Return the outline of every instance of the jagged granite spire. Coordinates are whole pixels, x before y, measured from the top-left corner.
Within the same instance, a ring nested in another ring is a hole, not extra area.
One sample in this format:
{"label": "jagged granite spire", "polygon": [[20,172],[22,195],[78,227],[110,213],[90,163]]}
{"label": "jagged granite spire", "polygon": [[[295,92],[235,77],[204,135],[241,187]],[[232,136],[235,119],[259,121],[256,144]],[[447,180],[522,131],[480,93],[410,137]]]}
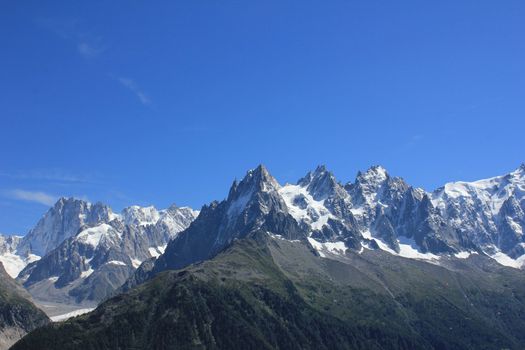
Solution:
{"label": "jagged granite spire", "polygon": [[227,199],[219,203],[216,202],[202,208],[199,216],[190,226],[168,245],[165,253],[158,259],[153,269],[153,274],[166,269],[178,268],[210,258],[230,244],[236,239],[244,237],[249,233],[258,230],[268,231],[292,239],[305,238],[298,224],[288,212],[287,207],[278,191],[281,187],[278,183],[263,165],[259,165],[256,169],[250,170],[240,182],[233,182]]}
{"label": "jagged granite spire", "polygon": [[341,184],[336,179],[332,172],[328,171],[324,165],[319,165],[313,172],[309,172],[306,176],[300,179],[297,184],[302,187],[306,187],[307,190],[313,197],[317,201],[325,199],[332,196],[344,197],[346,196],[346,192]]}
{"label": "jagged granite spire", "polygon": [[263,165],[260,165],[256,168],[248,171],[243,179],[238,184],[235,180],[230,190],[227,201],[232,203],[232,206],[245,204],[251,199],[253,195],[262,192],[269,192],[278,190],[280,186],[276,180]]}

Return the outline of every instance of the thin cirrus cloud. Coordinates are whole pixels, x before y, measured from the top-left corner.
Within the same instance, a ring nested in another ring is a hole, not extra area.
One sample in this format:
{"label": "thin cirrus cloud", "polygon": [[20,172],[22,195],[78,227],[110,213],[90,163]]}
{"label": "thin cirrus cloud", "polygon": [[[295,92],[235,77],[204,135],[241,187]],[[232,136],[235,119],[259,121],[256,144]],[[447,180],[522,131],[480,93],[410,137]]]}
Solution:
{"label": "thin cirrus cloud", "polygon": [[[54,33],[70,45],[74,45],[78,54],[87,60],[98,58],[109,48],[104,43],[104,39],[89,29],[89,25],[77,18],[64,19],[52,18],[41,18],[36,21],[39,25]],[[115,79],[124,87],[133,93],[140,102],[146,106],[151,105],[151,100],[147,94],[143,91],[135,80],[125,77],[116,77],[111,74],[109,75]]]}
{"label": "thin cirrus cloud", "polygon": [[40,191],[30,191],[18,189],[14,189],[6,192],[7,196],[13,199],[26,201],[33,202],[41,204],[48,206],[52,206],[56,201],[57,197],[47,193]]}
{"label": "thin cirrus cloud", "polygon": [[118,80],[120,84],[135,94],[135,95],[143,105],[150,105],[151,101],[149,97],[143,92],[139,86],[134,80],[129,78],[117,77],[116,79]]}
{"label": "thin cirrus cloud", "polygon": [[85,58],[93,58],[98,56],[104,51],[104,47],[94,45],[86,42],[79,42],[77,45],[77,50],[79,54]]}
{"label": "thin cirrus cloud", "polygon": [[41,18],[36,20],[37,24],[50,31],[65,41],[75,46],[78,54],[86,59],[91,59],[100,56],[107,48],[103,43],[103,41],[101,37],[93,33],[93,31],[87,28],[88,26],[82,20],[74,18],[65,19],[53,18]]}
{"label": "thin cirrus cloud", "polygon": [[4,177],[17,180],[35,180],[53,182],[73,183],[84,184],[95,184],[96,176],[93,174],[77,174],[71,173],[62,169],[35,169],[33,170],[29,170],[12,172],[0,171],[0,177]]}

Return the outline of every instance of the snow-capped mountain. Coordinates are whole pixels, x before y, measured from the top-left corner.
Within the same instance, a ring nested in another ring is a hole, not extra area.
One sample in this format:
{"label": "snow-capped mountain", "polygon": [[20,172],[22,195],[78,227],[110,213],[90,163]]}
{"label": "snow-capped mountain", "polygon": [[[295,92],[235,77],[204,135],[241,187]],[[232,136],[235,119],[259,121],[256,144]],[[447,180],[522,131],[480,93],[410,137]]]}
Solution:
{"label": "snow-capped mountain", "polygon": [[[192,263],[210,258],[234,240],[242,237],[255,230],[263,230],[288,240],[307,240],[322,256],[333,255],[343,255],[349,249],[361,254],[364,250],[380,249],[403,257],[429,260],[436,264],[441,259],[466,258],[472,254],[480,254],[494,257],[500,264],[519,268],[525,260],[523,228],[523,215],[525,203],[523,199],[524,167],[504,176],[472,183],[449,184],[431,194],[411,186],[399,177],[391,177],[383,167],[375,166],[362,173],[358,173],[356,180],[343,186],[323,165],[309,173],[295,184],[280,185],[262,165],[249,172],[240,183],[234,182],[226,200],[205,206],[197,220],[168,245],[166,252],[155,262],[151,275],[166,269],[180,268]],[[458,195],[460,186],[463,197]]]}
{"label": "snow-capped mountain", "polygon": [[162,211],[152,207],[129,206],[120,213],[113,213],[110,208],[100,203],[92,204],[74,199],[60,199],[24,238],[1,239],[1,259],[13,275],[24,268],[18,277],[35,297],[62,302],[99,301],[120,286],[143,262],[148,261],[137,274],[144,277],[166,269],[176,269],[214,256],[232,243],[256,230],[263,230],[284,239],[306,241],[322,256],[344,256],[349,250],[361,254],[367,250],[381,250],[404,257],[428,260],[436,264],[441,259],[466,258],[472,254],[486,255],[505,265],[520,268],[525,262],[524,219],[525,165],[507,175],[469,183],[459,182],[448,184],[432,193],[410,186],[401,178],[391,176],[383,167],[375,166],[358,174],[354,181],[343,184],[322,165],[308,173],[295,184],[280,185],[263,165],[249,171],[241,182],[234,182],[225,200],[204,206],[199,216],[192,209],[173,206]]}
{"label": "snow-capped mountain", "polygon": [[6,271],[12,278],[16,277],[21,270],[29,263],[39,258],[35,256],[22,257],[16,254],[17,248],[21,241],[23,237],[14,235],[6,235],[0,234],[0,262],[3,264]]}
{"label": "snow-capped mountain", "polygon": [[30,253],[39,256],[43,256],[56,247],[66,239],[77,234],[79,229],[83,226],[93,226],[108,222],[115,218],[115,214],[113,214],[111,208],[101,203],[92,204],[85,201],[73,198],[60,198],[55,204],[39,221],[36,226],[32,229],[24,236],[17,249],[18,254],[24,256]]}
{"label": "snow-capped mountain", "polygon": [[447,184],[432,193],[432,202],[444,219],[463,236],[485,252],[504,263],[517,266],[524,262],[525,244],[524,236],[525,224],[525,164],[522,164],[518,169],[508,174],[474,182],[455,182]]}
{"label": "snow-capped mountain", "polygon": [[233,183],[227,199],[221,202],[213,202],[209,205],[203,207],[197,219],[175,239],[169,243],[165,254],[161,255],[155,263],[154,271],[159,271],[167,269],[173,269],[210,258],[226,247],[235,239],[242,238],[254,229],[262,227],[270,231],[286,232],[289,239],[296,239],[301,236],[303,231],[295,220],[288,213],[287,205],[279,192],[281,187],[262,165],[248,172],[242,181]]}
{"label": "snow-capped mountain", "polygon": [[161,255],[169,240],[188,227],[199,213],[190,208],[173,206],[163,210],[158,210],[153,207],[132,206],[124,209],[121,213],[113,213],[111,208],[101,203],[92,204],[82,200],[71,198],[60,198],[53,207],[48,210],[33,229],[25,237],[0,235],[0,260],[13,278],[17,277],[37,300],[64,303],[82,302],[95,303],[105,297],[122,284],[143,261]]}
{"label": "snow-capped mountain", "polygon": [[[232,274],[239,281],[253,280],[259,294],[261,285],[297,275],[315,276],[327,281],[353,281],[359,289],[367,280],[374,292],[386,288],[385,297],[389,302],[406,272],[412,279],[407,288],[417,285],[419,279],[424,279],[423,287],[437,291],[439,301],[450,287],[458,289],[461,301],[467,290],[473,298],[479,293],[477,282],[488,283],[491,295],[493,285],[499,285],[510,275],[520,277],[521,271],[511,270],[497,264],[521,269],[525,262],[524,216],[525,165],[506,175],[480,181],[451,183],[430,193],[409,185],[402,178],[391,176],[383,167],[375,166],[358,174],[355,180],[344,184],[322,165],[308,173],[295,184],[280,185],[263,165],[249,171],[241,181],[232,184],[226,199],[204,206],[199,214],[191,209],[174,207],[159,211],[153,207],[128,207],[117,215],[101,205],[92,213],[94,205],[73,204],[79,210],[67,211],[73,217],[62,220],[79,229],[74,233],[59,223],[62,211],[53,208],[37,226],[57,228],[58,232],[30,231],[44,234],[35,246],[49,250],[41,259],[26,266],[18,278],[37,301],[52,304],[72,304],[84,308],[91,308],[117,291],[128,290],[165,270],[180,270],[163,276],[170,276],[162,286],[172,302],[171,283],[184,283],[187,265],[207,261],[191,266],[193,272],[218,287]],[[16,254],[24,239],[3,239],[3,254]],[[125,295],[147,291],[156,297],[158,287],[150,285]],[[474,276],[473,287],[466,289],[459,276]],[[272,261],[282,265],[263,279]],[[473,303],[467,298],[466,310],[477,310]],[[67,237],[52,249],[57,236]],[[435,279],[445,278],[438,283],[444,288],[434,288]],[[384,280],[395,275],[388,286]],[[216,270],[205,270],[214,263]],[[484,295],[481,304],[487,303]],[[193,283],[189,276],[186,282]]]}
{"label": "snow-capped mountain", "polygon": [[345,246],[354,248],[360,246],[358,224],[355,217],[351,211],[352,206],[351,197],[341,184],[337,181],[333,174],[323,166],[319,166],[315,171],[310,172],[295,185],[287,184],[280,188],[279,193],[283,198],[286,204],[288,213],[301,225],[307,236],[320,241],[344,241]]}
{"label": "snow-capped mountain", "polygon": [[[187,207],[179,208],[175,206],[160,211],[152,207],[133,206],[123,210],[121,214],[114,214],[106,206],[106,215],[98,216],[95,224],[81,226],[76,234],[70,236],[36,262],[30,264],[21,271],[18,278],[37,300],[64,303],[95,303],[106,297],[127,280],[132,273],[143,261],[162,254],[169,240],[173,238],[193,221],[198,213]],[[91,207],[81,203],[78,208]],[[78,220],[73,220],[73,225],[77,224]],[[80,217],[89,217],[87,213]],[[78,217],[78,211],[73,216]]]}

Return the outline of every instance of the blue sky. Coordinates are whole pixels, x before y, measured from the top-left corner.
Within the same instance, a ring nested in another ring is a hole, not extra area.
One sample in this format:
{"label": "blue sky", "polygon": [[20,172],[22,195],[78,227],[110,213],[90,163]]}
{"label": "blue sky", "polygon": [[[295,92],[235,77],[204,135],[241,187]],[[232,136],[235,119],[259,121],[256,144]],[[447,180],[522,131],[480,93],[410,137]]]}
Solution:
{"label": "blue sky", "polygon": [[233,179],[242,177],[246,170],[263,162],[280,182],[294,182],[318,164],[326,164],[342,182],[353,180],[357,171],[378,163],[415,185],[431,190],[451,180],[472,180],[510,172],[523,162],[525,95],[525,1],[514,1],[273,1],[101,1],[5,2],[0,13],[0,124],[0,233],[25,233],[58,196],[74,196],[108,203],[117,210],[131,204],[167,206],[173,203],[198,207],[214,199],[224,198]]}

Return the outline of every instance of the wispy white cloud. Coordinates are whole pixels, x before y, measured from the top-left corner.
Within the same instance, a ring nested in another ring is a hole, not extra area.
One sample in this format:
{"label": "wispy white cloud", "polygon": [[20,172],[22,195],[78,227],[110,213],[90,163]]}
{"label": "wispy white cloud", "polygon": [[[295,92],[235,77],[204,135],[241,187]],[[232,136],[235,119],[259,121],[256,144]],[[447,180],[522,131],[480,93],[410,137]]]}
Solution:
{"label": "wispy white cloud", "polygon": [[50,206],[54,204],[57,200],[57,196],[52,195],[41,191],[30,191],[18,189],[14,189],[6,191],[6,195],[11,198],[14,199],[27,201],[34,202],[45,205]]}
{"label": "wispy white cloud", "polygon": [[143,105],[150,105],[151,101],[149,97],[143,92],[139,86],[134,80],[129,78],[118,77],[116,78],[120,83],[120,84],[135,94],[135,95]]}
{"label": "wispy white cloud", "polygon": [[92,30],[86,30],[86,25],[81,20],[77,19],[42,18],[37,20],[38,24],[52,32],[62,39],[75,46],[78,54],[87,59],[91,59],[100,56],[107,48],[103,43],[103,39],[99,36],[94,34]]}
{"label": "wispy white cloud", "polygon": [[103,46],[99,46],[83,41],[77,44],[77,50],[79,54],[86,58],[93,58],[99,56],[104,50]]}
{"label": "wispy white cloud", "polygon": [[0,170],[0,177],[5,177],[13,179],[24,180],[34,180],[53,181],[67,183],[95,183],[95,174],[74,174],[62,169],[35,169],[31,170],[27,170],[14,172],[8,172]]}

